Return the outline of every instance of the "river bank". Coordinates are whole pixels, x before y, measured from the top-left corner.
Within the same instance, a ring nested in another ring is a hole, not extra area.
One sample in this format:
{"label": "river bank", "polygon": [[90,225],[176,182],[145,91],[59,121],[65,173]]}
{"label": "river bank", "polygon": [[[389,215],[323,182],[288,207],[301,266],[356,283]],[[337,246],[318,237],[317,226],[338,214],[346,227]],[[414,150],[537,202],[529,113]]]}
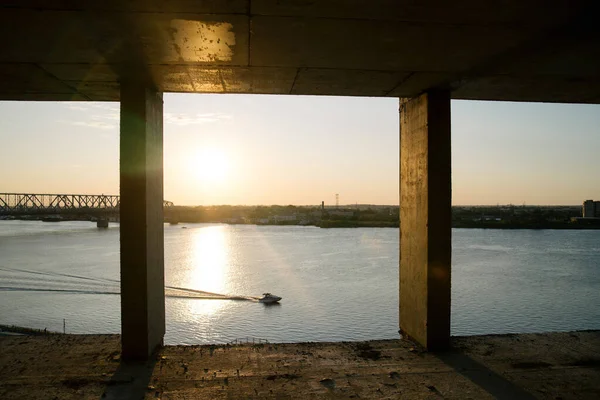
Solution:
{"label": "river bank", "polygon": [[64,334],[60,332],[50,331],[46,329],[38,329],[19,326],[11,325],[4,325],[0,324],[0,335],[7,333],[12,334],[16,334],[33,336],[54,335],[61,335]]}
{"label": "river bank", "polygon": [[[560,230],[596,230],[600,229],[600,223],[565,222],[561,221],[555,222],[551,221],[541,222],[535,222],[527,221],[523,222],[489,221],[452,221],[452,228],[475,229],[497,229],[508,230],[531,229],[539,230],[543,229]],[[324,220],[309,223],[292,221],[284,222],[264,223],[260,223],[236,221],[234,222],[216,220],[209,223],[215,223],[231,225],[277,226],[312,226],[326,229],[339,228],[399,228],[399,220],[389,221],[336,220]],[[56,219],[51,221],[41,220],[44,222],[51,222],[56,223],[60,222],[79,221],[76,219],[70,219]],[[187,223],[198,223],[195,221],[179,221],[170,225],[183,225]],[[40,220],[34,218],[13,219],[13,220],[34,221]]]}
{"label": "river bank", "polygon": [[[600,229],[600,224],[591,224],[564,222],[508,222],[483,222],[475,221],[469,222],[460,221],[452,223],[452,228],[475,229],[492,229],[521,230],[525,229],[529,230],[533,229],[538,230],[546,229],[551,230],[596,230]],[[326,220],[313,225],[322,228],[399,228],[399,221],[395,222],[385,221],[354,221],[334,220],[332,221]]]}

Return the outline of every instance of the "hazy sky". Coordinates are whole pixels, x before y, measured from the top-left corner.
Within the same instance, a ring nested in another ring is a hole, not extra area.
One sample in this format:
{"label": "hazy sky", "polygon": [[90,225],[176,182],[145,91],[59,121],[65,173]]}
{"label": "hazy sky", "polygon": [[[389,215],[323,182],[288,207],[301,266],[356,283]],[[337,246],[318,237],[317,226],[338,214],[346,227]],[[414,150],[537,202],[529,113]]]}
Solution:
{"label": "hazy sky", "polygon": [[[337,192],[341,203],[398,204],[398,176],[399,136],[397,99],[288,96],[165,94],[164,153],[165,177],[165,198],[181,205],[212,204],[306,204],[334,203]],[[600,199],[600,106],[580,105],[452,101],[453,204],[579,204],[585,199]],[[0,102],[0,192],[118,194],[119,103],[56,103]]]}

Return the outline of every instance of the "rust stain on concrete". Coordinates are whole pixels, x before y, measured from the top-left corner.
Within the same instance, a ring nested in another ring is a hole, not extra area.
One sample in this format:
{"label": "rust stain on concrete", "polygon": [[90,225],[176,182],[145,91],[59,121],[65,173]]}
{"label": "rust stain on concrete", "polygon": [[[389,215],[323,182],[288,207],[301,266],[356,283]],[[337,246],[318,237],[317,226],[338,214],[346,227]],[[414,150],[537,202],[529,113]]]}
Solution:
{"label": "rust stain on concrete", "polygon": [[181,19],[175,19],[170,22],[169,33],[173,41],[173,46],[176,50],[181,61],[190,62],[228,62],[232,59],[236,42],[235,32],[231,23],[223,22],[205,22]]}

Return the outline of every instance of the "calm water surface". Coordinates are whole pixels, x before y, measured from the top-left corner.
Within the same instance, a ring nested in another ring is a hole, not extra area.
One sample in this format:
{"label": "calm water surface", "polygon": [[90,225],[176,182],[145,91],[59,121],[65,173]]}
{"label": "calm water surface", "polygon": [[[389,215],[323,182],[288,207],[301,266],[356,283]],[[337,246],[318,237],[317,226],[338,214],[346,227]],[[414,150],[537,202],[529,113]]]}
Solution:
{"label": "calm water surface", "polygon": [[[398,327],[398,229],[321,229],[313,227],[285,227],[238,225],[183,224],[165,227],[165,276],[167,285],[235,295],[256,296],[268,290],[283,297],[281,304],[271,306],[245,301],[185,299],[168,297],[166,301],[167,325],[166,344],[221,343],[248,336],[276,341],[330,341],[396,338]],[[452,335],[467,335],[493,333],[554,331],[581,329],[600,329],[600,231],[506,230],[454,229],[453,234]],[[68,333],[118,333],[120,329],[120,299],[118,295],[119,261],[119,225],[103,230],[88,222],[50,223],[0,220],[0,324],[11,324],[62,331],[64,318]]]}

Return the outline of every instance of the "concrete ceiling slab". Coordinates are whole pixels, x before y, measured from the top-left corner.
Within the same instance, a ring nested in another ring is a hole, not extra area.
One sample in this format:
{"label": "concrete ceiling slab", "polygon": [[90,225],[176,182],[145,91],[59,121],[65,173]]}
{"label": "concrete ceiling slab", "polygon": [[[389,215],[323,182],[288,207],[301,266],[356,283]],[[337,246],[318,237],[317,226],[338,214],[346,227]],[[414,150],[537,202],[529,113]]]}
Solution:
{"label": "concrete ceiling slab", "polygon": [[584,79],[552,76],[505,76],[484,77],[469,81],[453,91],[453,98],[459,99],[482,100],[487,100],[491,97],[497,100],[514,101],[545,102],[549,101],[565,103],[595,103],[600,93],[600,79],[592,81]]}
{"label": "concrete ceiling slab", "polygon": [[405,72],[385,71],[351,70],[340,70],[309,68],[302,68],[298,72],[291,94],[308,93],[344,96],[358,95],[359,96],[385,96],[410,74]]}
{"label": "concrete ceiling slab", "polygon": [[251,66],[275,66],[396,71],[415,71],[432,72],[461,71],[520,44],[525,34],[521,31],[503,27],[476,27],[454,25],[434,26],[425,26],[417,24],[399,24],[393,21],[376,21],[259,17],[252,19]]}
{"label": "concrete ceiling slab", "polygon": [[251,15],[321,18],[416,22],[484,26],[510,24],[508,25],[525,27],[535,25],[539,27],[557,24],[569,18],[577,6],[586,3],[580,0],[557,0],[550,3],[546,0],[536,0],[514,1],[508,0],[492,1],[470,0],[441,1],[437,0],[402,1],[396,0],[382,0],[367,2],[363,0],[288,1],[273,0],[252,0],[251,5]]}
{"label": "concrete ceiling slab", "polygon": [[450,89],[454,98],[466,99],[589,102],[600,102],[600,26],[595,19],[600,13],[600,3],[583,0],[500,0],[496,1],[458,0],[451,2],[439,0],[319,0],[128,0],[0,0],[0,99],[41,99],[118,100],[120,81],[139,80],[167,92],[230,93],[252,93],[410,97],[431,89]]}
{"label": "concrete ceiling slab", "polygon": [[292,89],[297,70],[296,68],[260,67],[246,67],[228,68],[221,68],[221,75],[223,80],[226,93],[248,93],[271,94],[289,94]]}
{"label": "concrete ceiling slab", "polygon": [[[101,51],[102,43],[115,40],[119,41],[117,31],[106,21],[106,31],[101,34],[87,26],[80,12],[47,12],[35,10],[3,9],[0,13],[0,26],[2,26],[4,40],[0,40],[0,62],[61,63],[69,62],[80,63],[93,63],[104,62]],[[99,25],[101,21],[93,21],[95,25]]]}
{"label": "concrete ceiling slab", "polygon": [[93,101],[118,101],[120,97],[120,85],[116,82],[102,82],[70,81],[65,82],[70,85],[81,95]]}
{"label": "concrete ceiling slab", "polygon": [[13,64],[0,64],[0,96],[3,94],[32,94],[36,93],[71,94],[75,93],[74,89],[63,82],[57,79],[38,65],[26,63],[15,63]]}
{"label": "concrete ceiling slab", "polygon": [[90,63],[134,64],[173,63],[190,62],[215,65],[246,65],[248,61],[248,20],[246,16],[232,15],[225,17],[201,14],[175,14],[153,13],[141,14],[87,13],[72,11],[31,11],[10,9],[0,13],[0,23],[7,32],[19,32],[11,37],[11,41],[0,41],[0,61],[14,61],[42,63]]}
{"label": "concrete ceiling slab", "polygon": [[289,94],[291,90],[297,70],[293,68],[260,68],[238,67],[202,67],[190,65],[162,65],[153,67],[153,73],[159,82],[159,88],[164,91],[174,92],[227,93],[250,93],[273,94]]}
{"label": "concrete ceiling slab", "polygon": [[41,67],[59,79],[65,81],[70,80],[86,82],[117,82],[118,78],[117,71],[119,67],[115,65],[101,64],[74,63],[72,64],[41,64]]}
{"label": "concrete ceiling slab", "polygon": [[409,75],[387,94],[388,96],[399,97],[410,97],[422,92],[424,88],[435,88],[452,89],[451,85],[456,76],[451,74],[438,73],[416,72]]}
{"label": "concrete ceiling slab", "polygon": [[[5,94],[1,94],[2,101],[90,101],[90,98],[77,94],[53,93],[9,93]],[[111,101],[108,99],[102,99],[101,101]]]}
{"label": "concrete ceiling slab", "polygon": [[583,41],[576,41],[572,40],[560,42],[556,40],[543,51],[539,50],[531,53],[501,67],[493,70],[490,67],[490,72],[500,74],[527,74],[581,77],[581,78],[598,76],[600,69],[600,39],[587,38]]}
{"label": "concrete ceiling slab", "polygon": [[220,84],[217,72],[212,74],[208,72],[203,73],[200,76],[203,80],[202,82],[195,82],[198,81],[191,76],[199,76],[200,71],[204,71],[207,69],[198,66],[190,65],[151,65],[150,72],[158,89],[165,92],[183,92],[187,93],[200,92],[215,93],[219,92]]}
{"label": "concrete ceiling slab", "polygon": [[150,14],[137,19],[141,50],[145,61],[150,64],[167,63],[191,63],[211,65],[248,65],[248,41],[249,29],[248,18],[244,16],[232,15],[222,18],[218,16],[199,14]]}
{"label": "concrete ceiling slab", "polygon": [[0,6],[5,8],[20,9],[55,10],[84,11],[111,11],[142,12],[159,12],[170,13],[174,12],[187,13],[228,14],[248,14],[250,0],[133,0],[104,0],[104,1],[92,0],[0,0]]}

